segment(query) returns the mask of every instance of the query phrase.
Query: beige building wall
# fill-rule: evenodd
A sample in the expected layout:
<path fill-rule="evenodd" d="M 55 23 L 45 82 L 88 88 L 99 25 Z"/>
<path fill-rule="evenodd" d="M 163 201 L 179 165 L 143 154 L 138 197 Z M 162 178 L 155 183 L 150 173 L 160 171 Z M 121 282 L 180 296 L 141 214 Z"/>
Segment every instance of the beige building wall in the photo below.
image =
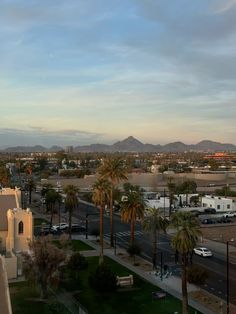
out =
<path fill-rule="evenodd" d="M 0 251 L 4 251 L 6 248 L 6 240 L 8 232 L 6 231 L 0 231 Z"/>
<path fill-rule="evenodd" d="M 28 247 L 29 241 L 33 241 L 33 220 L 32 213 L 30 209 L 24 210 L 18 208 L 16 209 L 9 209 L 7 213 L 8 225 L 8 235 L 6 241 L 6 249 L 11 252 L 12 250 L 17 253 L 23 251 L 28 251 Z"/>

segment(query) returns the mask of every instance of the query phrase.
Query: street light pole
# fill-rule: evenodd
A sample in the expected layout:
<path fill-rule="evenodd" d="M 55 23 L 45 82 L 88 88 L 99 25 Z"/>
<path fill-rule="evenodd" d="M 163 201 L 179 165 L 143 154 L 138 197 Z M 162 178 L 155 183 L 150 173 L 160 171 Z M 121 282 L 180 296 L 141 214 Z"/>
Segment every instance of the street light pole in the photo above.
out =
<path fill-rule="evenodd" d="M 227 293 L 226 291 L 227 299 L 227 314 L 229 314 L 229 241 L 226 242 L 227 246 L 227 255 L 226 253 L 227 257 Z"/>
<path fill-rule="evenodd" d="M 115 232 L 114 239 L 114 253 L 116 256 L 117 246 L 116 248 L 117 242 L 117 237 Z"/>

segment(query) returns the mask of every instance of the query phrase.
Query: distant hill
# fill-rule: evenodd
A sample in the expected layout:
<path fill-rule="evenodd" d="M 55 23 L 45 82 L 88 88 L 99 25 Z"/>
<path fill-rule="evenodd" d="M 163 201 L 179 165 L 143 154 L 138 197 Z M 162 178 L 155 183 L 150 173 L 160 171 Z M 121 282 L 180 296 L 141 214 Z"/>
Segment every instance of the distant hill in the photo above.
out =
<path fill-rule="evenodd" d="M 197 151 L 206 152 L 225 151 L 236 151 L 236 146 L 232 144 L 224 144 L 207 140 L 202 141 L 194 145 L 188 145 L 181 142 L 175 142 L 164 145 L 156 144 L 158 145 L 150 144 L 144 144 L 135 138 L 130 136 L 122 141 L 119 141 L 111 145 L 95 144 L 84 146 L 78 146 L 74 148 L 75 151 L 80 152 L 84 151 L 91 152 L 174 152 Z"/>
<path fill-rule="evenodd" d="M 19 152 L 23 153 L 38 152 L 55 152 L 62 151 L 63 149 L 62 147 L 56 146 L 52 146 L 51 148 L 47 148 L 40 145 L 37 145 L 33 146 L 23 146 L 9 147 L 1 151 L 8 152 Z"/>
<path fill-rule="evenodd" d="M 94 144 L 74 147 L 74 152 L 183 152 L 188 151 L 205 152 L 228 151 L 232 151 L 236 152 L 236 146 L 232 144 L 225 143 L 221 143 L 208 140 L 204 140 L 196 144 L 188 145 L 181 142 L 177 142 L 169 143 L 165 145 L 144 144 L 140 141 L 132 136 L 129 137 L 121 141 L 119 141 L 111 145 L 101 144 Z M 10 147 L 1 151 L 8 152 L 26 152 L 24 153 L 33 152 L 55 152 L 63 150 L 63 148 L 59 146 L 53 146 L 50 148 L 46 148 L 37 144 L 36 146 L 24 146 Z"/>

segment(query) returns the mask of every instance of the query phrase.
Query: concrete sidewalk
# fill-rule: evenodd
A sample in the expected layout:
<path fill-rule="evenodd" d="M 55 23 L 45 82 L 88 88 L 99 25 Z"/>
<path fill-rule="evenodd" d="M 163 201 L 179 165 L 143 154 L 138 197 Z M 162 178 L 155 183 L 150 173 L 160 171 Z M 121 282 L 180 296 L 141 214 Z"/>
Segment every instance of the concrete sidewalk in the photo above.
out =
<path fill-rule="evenodd" d="M 138 266 L 134 266 L 132 262 L 125 260 L 120 257 L 120 254 L 125 254 L 125 250 L 118 248 L 119 254 L 115 255 L 113 249 L 107 248 L 109 249 L 104 249 L 104 254 L 118 263 L 129 269 L 145 280 L 158 287 L 177 298 L 182 300 L 181 287 L 181 279 L 175 276 L 171 276 L 167 278 L 162 280 L 154 275 L 153 271 L 149 270 L 149 271 L 145 270 Z M 189 296 L 189 305 L 194 308 L 199 312 L 205 314 L 217 314 L 210 310 L 203 305 L 197 302 Z M 77 236 L 76 238 L 88 244 L 96 250 L 92 256 L 99 255 L 99 248 L 98 244 L 94 242 L 94 237 L 89 237 L 88 241 L 83 236 Z M 193 285 L 188 285 L 189 292 L 197 291 L 200 289 Z M 143 260 L 145 264 L 149 263 L 145 260 L 145 261 L 141 258 L 138 260 Z M 152 264 L 150 263 L 150 269 L 152 269 Z M 88 256 L 86 251 L 85 255 Z"/>

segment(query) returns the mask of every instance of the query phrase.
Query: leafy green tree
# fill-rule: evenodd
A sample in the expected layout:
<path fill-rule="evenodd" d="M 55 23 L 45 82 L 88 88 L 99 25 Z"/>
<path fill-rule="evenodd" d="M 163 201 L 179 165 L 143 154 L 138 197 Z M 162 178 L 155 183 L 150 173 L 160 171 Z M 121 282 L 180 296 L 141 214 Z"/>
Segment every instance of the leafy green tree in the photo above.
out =
<path fill-rule="evenodd" d="M 1 166 L 0 169 L 0 182 L 1 186 L 5 187 L 9 186 L 10 176 L 9 170 L 4 166 Z"/>
<path fill-rule="evenodd" d="M 106 158 L 100 168 L 98 169 L 101 179 L 108 179 L 111 181 L 112 187 L 110 193 L 110 244 L 112 248 L 114 246 L 113 215 L 113 191 L 116 185 L 117 184 L 122 180 L 126 180 L 128 179 L 127 174 L 127 169 L 124 164 L 123 160 L 119 157 L 108 157 L 110 158 Z"/>
<path fill-rule="evenodd" d="M 63 251 L 59 249 L 51 242 L 49 237 L 40 237 L 35 240 L 29 244 L 30 249 L 33 254 L 24 253 L 23 256 L 24 260 L 23 265 L 23 270 L 24 274 L 28 280 L 40 286 L 41 293 L 41 298 L 46 299 L 48 296 L 48 287 L 57 284 L 59 281 L 59 267 L 65 259 L 65 255 Z"/>
<path fill-rule="evenodd" d="M 70 272 L 72 277 L 75 277 L 76 279 L 77 280 L 79 276 L 79 272 L 82 270 L 87 268 L 88 267 L 88 263 L 85 257 L 78 252 L 75 253 L 71 255 L 67 265 L 68 269 Z"/>
<path fill-rule="evenodd" d="M 99 206 L 100 220 L 100 251 L 99 264 L 103 263 L 103 220 L 105 204 L 108 202 L 111 188 L 111 183 L 106 179 L 99 179 L 94 183 L 93 188 L 93 202 L 97 205 Z"/>
<path fill-rule="evenodd" d="M 103 263 L 97 267 L 95 271 L 90 273 L 89 279 L 89 283 L 93 289 L 100 293 L 107 292 L 111 292 L 115 291 L 117 287 L 116 282 L 116 276 L 112 270 L 107 266 Z"/>
<path fill-rule="evenodd" d="M 76 186 L 72 185 L 68 185 L 64 190 L 66 194 L 65 203 L 65 209 L 69 214 L 69 238 L 71 241 L 71 233 L 72 217 L 73 211 L 77 209 L 79 204 L 78 195 L 79 190 Z"/>
<path fill-rule="evenodd" d="M 127 199 L 121 203 L 121 219 L 123 222 L 130 223 L 130 232 L 131 230 L 130 239 L 130 243 L 133 244 L 134 242 L 134 232 L 136 220 L 138 219 L 142 220 L 144 216 L 144 212 L 146 205 L 146 203 L 141 193 L 140 193 L 136 191 L 130 191 L 127 196 Z"/>
<path fill-rule="evenodd" d="M 200 229 L 199 220 L 190 213 L 188 212 L 176 212 L 172 217 L 172 225 L 177 229 L 176 233 L 172 239 L 171 244 L 175 251 L 181 254 L 182 260 L 182 306 L 183 314 L 188 314 L 188 305 L 187 282 L 187 267 L 189 263 L 189 259 L 198 240 L 198 236 L 201 234 Z"/>
<path fill-rule="evenodd" d="M 159 232 L 166 232 L 166 229 L 169 223 L 169 221 L 163 217 L 160 213 L 160 210 L 157 208 L 150 208 L 149 207 L 147 216 L 145 216 L 143 220 L 142 225 L 144 231 L 150 233 L 152 237 L 152 252 L 153 268 L 156 268 L 157 252 L 157 237 Z"/>

